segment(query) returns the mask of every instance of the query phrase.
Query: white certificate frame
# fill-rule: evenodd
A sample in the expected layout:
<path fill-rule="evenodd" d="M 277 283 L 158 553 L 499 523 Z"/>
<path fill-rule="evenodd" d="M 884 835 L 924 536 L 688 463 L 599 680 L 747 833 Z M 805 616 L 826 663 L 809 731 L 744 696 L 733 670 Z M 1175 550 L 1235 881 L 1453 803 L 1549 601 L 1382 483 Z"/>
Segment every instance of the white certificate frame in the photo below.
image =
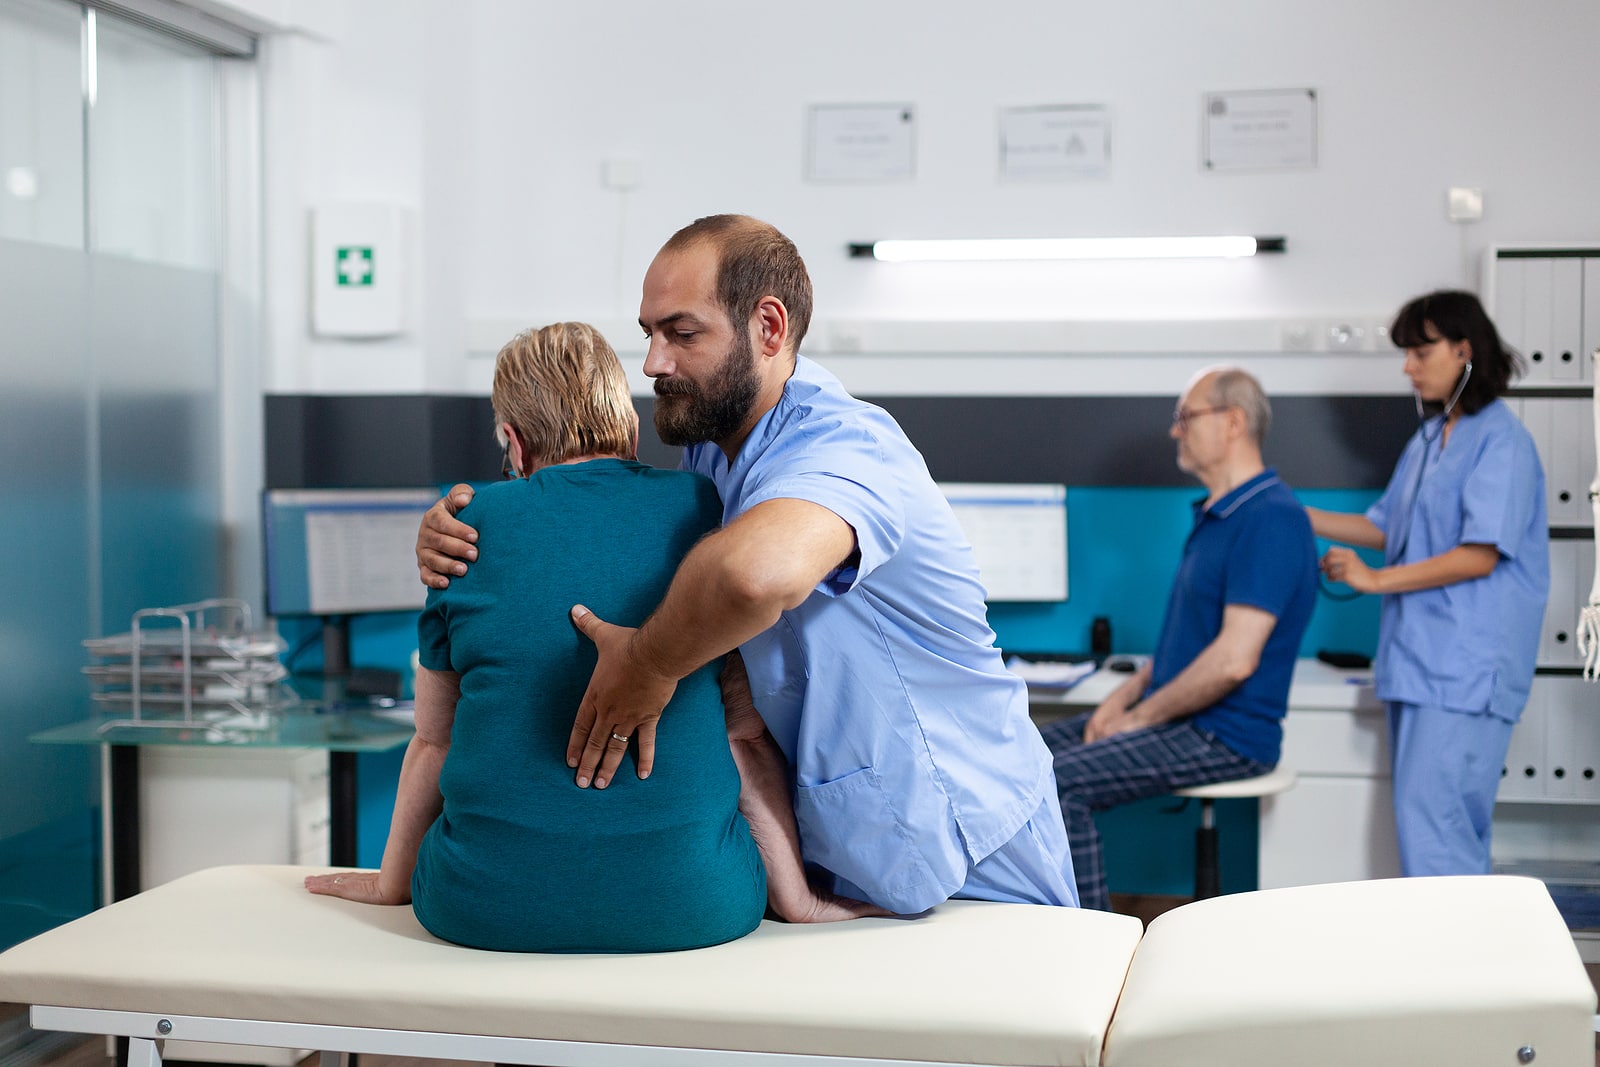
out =
<path fill-rule="evenodd" d="M 1318 92 L 1312 88 L 1205 93 L 1202 106 L 1202 168 L 1209 172 L 1266 172 L 1316 169 L 1318 162 Z"/>
<path fill-rule="evenodd" d="M 1002 181 L 1033 181 L 1056 182 L 1105 177 L 1109 174 L 1111 157 L 1111 123 L 1109 106 L 1101 104 L 1058 104 L 1002 108 L 999 117 L 999 174 Z"/>
<path fill-rule="evenodd" d="M 821 104 L 808 107 L 806 177 L 810 182 L 832 184 L 874 184 L 908 182 L 915 178 L 915 145 L 916 109 L 913 103 L 881 104 Z"/>

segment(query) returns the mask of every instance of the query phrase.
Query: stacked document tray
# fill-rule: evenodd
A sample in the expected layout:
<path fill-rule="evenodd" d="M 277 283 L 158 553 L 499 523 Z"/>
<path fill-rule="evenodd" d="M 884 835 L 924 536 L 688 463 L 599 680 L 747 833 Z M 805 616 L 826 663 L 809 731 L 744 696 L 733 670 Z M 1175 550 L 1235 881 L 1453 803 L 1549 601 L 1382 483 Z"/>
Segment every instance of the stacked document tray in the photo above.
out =
<path fill-rule="evenodd" d="M 240 600 L 214 599 L 188 604 L 135 611 L 129 632 L 83 641 L 91 661 L 84 669 L 92 684 L 92 698 L 109 712 L 107 726 L 203 726 L 226 720 L 230 726 L 265 725 L 272 713 L 297 704 L 299 699 L 284 682 L 287 673 L 278 657 L 286 645 L 276 632 L 252 630 L 249 606 Z"/>

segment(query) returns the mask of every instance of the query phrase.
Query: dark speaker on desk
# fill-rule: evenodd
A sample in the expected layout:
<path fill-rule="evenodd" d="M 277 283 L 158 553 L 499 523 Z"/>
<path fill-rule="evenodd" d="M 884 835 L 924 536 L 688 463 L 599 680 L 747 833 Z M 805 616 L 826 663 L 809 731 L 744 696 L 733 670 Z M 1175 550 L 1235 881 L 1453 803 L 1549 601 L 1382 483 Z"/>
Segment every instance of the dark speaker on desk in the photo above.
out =
<path fill-rule="evenodd" d="M 1090 631 L 1090 652 L 1098 660 L 1102 660 L 1112 652 L 1112 641 L 1111 622 L 1107 616 L 1097 616 L 1092 621 Z"/>

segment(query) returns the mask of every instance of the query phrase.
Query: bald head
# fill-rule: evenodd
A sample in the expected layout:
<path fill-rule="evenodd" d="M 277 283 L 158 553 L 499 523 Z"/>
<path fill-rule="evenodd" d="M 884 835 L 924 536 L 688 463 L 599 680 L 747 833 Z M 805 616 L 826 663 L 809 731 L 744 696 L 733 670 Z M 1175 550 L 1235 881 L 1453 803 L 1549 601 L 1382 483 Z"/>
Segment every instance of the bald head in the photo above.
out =
<path fill-rule="evenodd" d="M 1243 369 L 1233 365 L 1220 365 L 1203 369 L 1194 376 L 1189 392 L 1206 397 L 1206 405 L 1222 408 L 1236 408 L 1243 412 L 1246 422 L 1246 432 L 1258 449 L 1262 447 L 1271 424 L 1271 410 L 1270 403 L 1258 380 Z"/>

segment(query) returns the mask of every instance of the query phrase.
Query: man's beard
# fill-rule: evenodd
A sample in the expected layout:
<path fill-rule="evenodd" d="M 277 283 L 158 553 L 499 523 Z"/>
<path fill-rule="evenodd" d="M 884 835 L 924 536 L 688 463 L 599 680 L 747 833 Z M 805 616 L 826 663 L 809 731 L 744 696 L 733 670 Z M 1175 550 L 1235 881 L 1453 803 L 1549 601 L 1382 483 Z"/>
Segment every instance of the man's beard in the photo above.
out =
<path fill-rule="evenodd" d="M 714 376 L 700 386 L 686 379 L 658 379 L 655 384 L 654 422 L 658 436 L 666 445 L 681 446 L 726 440 L 741 430 L 758 395 L 761 383 L 756 372 L 753 349 L 748 333 L 740 329 L 737 339 Z"/>

